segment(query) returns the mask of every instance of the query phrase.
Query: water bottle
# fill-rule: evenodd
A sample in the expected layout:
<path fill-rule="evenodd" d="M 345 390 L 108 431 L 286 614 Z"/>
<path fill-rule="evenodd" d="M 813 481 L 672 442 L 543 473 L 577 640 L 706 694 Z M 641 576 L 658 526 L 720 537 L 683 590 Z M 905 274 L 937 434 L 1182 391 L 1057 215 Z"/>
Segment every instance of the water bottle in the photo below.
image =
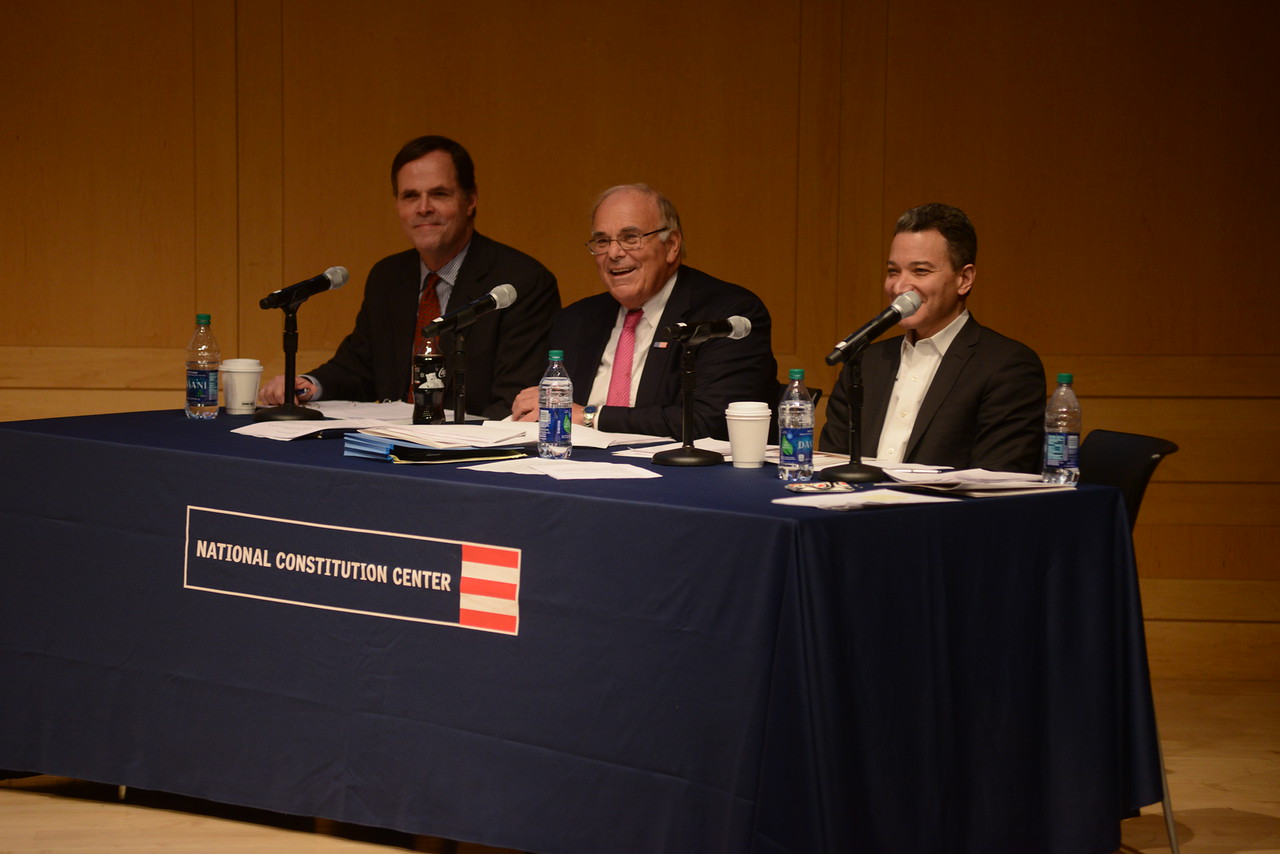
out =
<path fill-rule="evenodd" d="M 1082 424 L 1081 408 L 1072 387 L 1073 375 L 1069 373 L 1058 373 L 1057 386 L 1047 404 L 1045 415 L 1045 433 L 1042 476 L 1044 483 L 1075 484 L 1079 477 L 1078 449 Z"/>
<path fill-rule="evenodd" d="M 218 409 L 218 386 L 220 362 L 220 349 L 211 329 L 211 319 L 209 314 L 197 314 L 195 331 L 188 345 L 186 365 L 187 369 L 186 402 L 185 411 L 188 418 L 205 420 L 216 418 Z"/>
<path fill-rule="evenodd" d="M 550 350 L 547 369 L 539 385 L 539 430 L 538 453 L 541 458 L 554 459 L 565 459 L 571 455 L 571 439 L 573 388 L 572 382 L 563 364 L 563 350 Z"/>
<path fill-rule="evenodd" d="M 413 358 L 412 377 L 413 399 L 412 424 L 445 424 L 444 399 L 446 370 L 438 339 L 429 338 L 424 340 Z"/>
<path fill-rule="evenodd" d="M 779 435 L 779 456 L 778 477 L 786 481 L 811 481 L 813 470 L 813 442 L 814 408 L 812 398 L 804 382 L 804 369 L 791 369 L 789 373 L 790 383 L 784 392 L 778 409 Z"/>

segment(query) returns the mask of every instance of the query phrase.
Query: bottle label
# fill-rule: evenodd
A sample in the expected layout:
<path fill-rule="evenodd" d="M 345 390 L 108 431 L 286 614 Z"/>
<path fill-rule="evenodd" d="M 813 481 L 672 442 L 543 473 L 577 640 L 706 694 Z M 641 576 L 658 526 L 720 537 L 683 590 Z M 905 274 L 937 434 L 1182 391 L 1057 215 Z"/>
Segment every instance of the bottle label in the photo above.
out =
<path fill-rule="evenodd" d="M 1045 468 L 1057 468 L 1074 469 L 1078 468 L 1078 457 L 1079 437 L 1078 433 L 1047 432 L 1045 440 Z"/>
<path fill-rule="evenodd" d="M 781 464 L 785 466 L 803 466 L 811 464 L 813 453 L 813 431 L 811 427 L 781 428 L 779 440 Z"/>
<path fill-rule="evenodd" d="M 218 370 L 196 369 L 187 369 L 187 406 L 217 406 L 218 400 Z"/>
<path fill-rule="evenodd" d="M 539 443 L 558 445 L 571 443 L 572 408 L 541 408 L 539 416 Z"/>
<path fill-rule="evenodd" d="M 444 392 L 446 371 L 443 358 L 437 355 L 415 355 L 413 362 L 413 424 L 443 424 L 445 419 L 444 408 Z"/>

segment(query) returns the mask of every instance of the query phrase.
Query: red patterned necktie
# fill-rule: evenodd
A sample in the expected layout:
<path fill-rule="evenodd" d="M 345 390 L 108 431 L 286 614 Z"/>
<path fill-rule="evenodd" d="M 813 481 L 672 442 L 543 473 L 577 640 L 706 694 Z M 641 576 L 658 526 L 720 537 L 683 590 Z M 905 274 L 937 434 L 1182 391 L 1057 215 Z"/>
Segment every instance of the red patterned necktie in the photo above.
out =
<path fill-rule="evenodd" d="M 419 303 L 412 355 L 419 352 L 424 342 L 422 334 L 422 329 L 441 315 L 441 309 L 437 289 L 440 278 L 435 272 L 429 272 L 420 293 Z M 411 382 L 408 394 L 408 401 L 412 402 L 413 387 Z"/>
<path fill-rule="evenodd" d="M 627 407 L 631 406 L 631 377 L 635 346 L 636 328 L 643 316 L 643 310 L 639 308 L 628 310 L 615 352 L 606 405 Z"/>

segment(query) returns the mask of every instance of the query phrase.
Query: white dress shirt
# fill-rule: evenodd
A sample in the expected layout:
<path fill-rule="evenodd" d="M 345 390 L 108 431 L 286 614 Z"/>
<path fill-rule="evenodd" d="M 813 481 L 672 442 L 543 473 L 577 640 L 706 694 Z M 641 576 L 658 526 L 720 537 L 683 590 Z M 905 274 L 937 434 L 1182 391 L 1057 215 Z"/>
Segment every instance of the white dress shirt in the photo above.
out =
<path fill-rule="evenodd" d="M 948 348 L 969 317 L 966 309 L 945 328 L 929 338 L 922 339 L 912 344 L 909 336 L 904 336 L 901 346 L 901 358 L 890 401 L 881 430 L 876 459 L 885 462 L 902 462 L 924 397 Z"/>
<path fill-rule="evenodd" d="M 636 327 L 629 399 L 630 405 L 634 405 L 637 391 L 649 351 L 653 344 L 665 308 L 678 274 L 673 274 L 662 289 L 642 306 L 643 316 Z M 588 399 L 588 405 L 604 406 L 607 401 L 615 354 L 626 316 L 628 310 L 620 305 L 616 320 L 603 354 Z"/>

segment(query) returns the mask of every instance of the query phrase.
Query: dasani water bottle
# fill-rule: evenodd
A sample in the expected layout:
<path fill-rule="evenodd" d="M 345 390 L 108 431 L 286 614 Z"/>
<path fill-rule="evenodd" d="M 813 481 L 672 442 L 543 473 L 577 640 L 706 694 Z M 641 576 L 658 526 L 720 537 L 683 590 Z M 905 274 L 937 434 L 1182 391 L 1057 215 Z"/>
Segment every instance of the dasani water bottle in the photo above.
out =
<path fill-rule="evenodd" d="M 1078 452 L 1082 423 L 1081 407 L 1072 387 L 1073 375 L 1069 373 L 1058 373 L 1057 379 L 1058 384 L 1047 404 L 1045 415 L 1045 432 L 1042 475 L 1043 482 L 1062 484 L 1075 484 L 1080 476 Z"/>
<path fill-rule="evenodd" d="M 813 442 L 814 408 L 812 398 L 804 382 L 804 369 L 790 369 L 789 374 L 790 382 L 781 399 L 778 411 L 779 435 L 779 456 L 778 477 L 786 481 L 811 481 L 813 470 Z"/>
<path fill-rule="evenodd" d="M 563 350 L 550 350 L 548 356 L 548 366 L 539 385 L 539 430 L 538 451 L 539 457 L 550 459 L 567 459 L 571 453 L 571 437 L 573 394 L 573 384 L 563 364 Z"/>

